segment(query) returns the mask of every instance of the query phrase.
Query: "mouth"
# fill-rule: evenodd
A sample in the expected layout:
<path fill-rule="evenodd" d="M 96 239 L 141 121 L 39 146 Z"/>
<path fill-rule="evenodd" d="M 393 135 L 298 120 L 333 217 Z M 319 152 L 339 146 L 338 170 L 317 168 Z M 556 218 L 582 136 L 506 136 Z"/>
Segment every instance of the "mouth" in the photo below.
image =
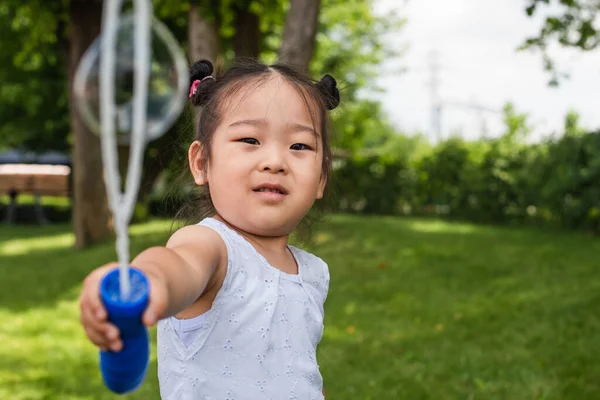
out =
<path fill-rule="evenodd" d="M 265 193 L 273 193 L 283 195 L 287 195 L 288 193 L 286 189 L 282 186 L 277 184 L 263 184 L 253 189 L 254 192 Z"/>

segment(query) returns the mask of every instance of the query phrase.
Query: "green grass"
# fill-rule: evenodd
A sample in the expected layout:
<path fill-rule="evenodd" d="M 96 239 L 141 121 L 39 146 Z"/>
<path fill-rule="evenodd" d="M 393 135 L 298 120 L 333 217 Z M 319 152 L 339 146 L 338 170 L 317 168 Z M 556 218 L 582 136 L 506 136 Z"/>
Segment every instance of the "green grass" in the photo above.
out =
<path fill-rule="evenodd" d="M 332 282 L 326 306 L 325 332 L 318 356 L 329 399 L 450 399 L 512 399 L 579 400 L 600 398 L 600 277 L 598 265 L 600 240 L 580 235 L 522 229 L 493 228 L 431 220 L 336 216 L 317 229 L 310 249 L 330 263 Z M 86 341 L 78 320 L 77 298 L 82 280 L 89 270 L 115 257 L 112 243 L 79 252 L 71 250 L 73 239 L 67 226 L 53 226 L 42 228 L 29 227 L 1 228 L 0 235 L 0 399 L 159 399 L 156 375 L 156 359 L 154 354 L 148 379 L 137 393 L 117 397 L 104 389 L 98 371 L 96 349 Z M 168 236 L 169 221 L 159 221 L 133 227 L 133 252 L 164 241 Z"/>

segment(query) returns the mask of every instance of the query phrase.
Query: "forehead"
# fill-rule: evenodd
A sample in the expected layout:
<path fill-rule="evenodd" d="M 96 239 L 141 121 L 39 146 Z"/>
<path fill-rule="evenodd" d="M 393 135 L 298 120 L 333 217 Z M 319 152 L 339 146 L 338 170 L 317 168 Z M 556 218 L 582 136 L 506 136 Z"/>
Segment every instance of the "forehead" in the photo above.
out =
<path fill-rule="evenodd" d="M 301 90 L 300 86 L 289 82 L 279 74 L 275 73 L 265 79 L 249 81 L 238 90 L 234 91 L 228 100 L 228 104 L 223 110 L 222 121 L 240 118 L 261 118 L 278 120 L 283 119 L 292 119 L 296 122 L 302 122 L 313 125 L 313 119 L 318 116 L 316 103 L 305 90 Z"/>

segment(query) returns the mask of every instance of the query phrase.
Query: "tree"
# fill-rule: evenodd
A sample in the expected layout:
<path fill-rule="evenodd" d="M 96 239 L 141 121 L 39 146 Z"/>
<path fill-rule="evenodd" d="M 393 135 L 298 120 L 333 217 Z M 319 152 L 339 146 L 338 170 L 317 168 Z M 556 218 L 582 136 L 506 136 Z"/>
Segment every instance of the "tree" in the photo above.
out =
<path fill-rule="evenodd" d="M 279 53 L 280 61 L 287 63 L 302 71 L 307 71 L 314 52 L 316 35 L 318 26 L 319 12 L 321 4 L 321 0 L 291 0 L 289 9 L 287 15 L 283 35 L 283 40 Z"/>
<path fill-rule="evenodd" d="M 555 63 L 548 51 L 548 46 L 555 41 L 562 46 L 587 51 L 595 50 L 600 44 L 600 28 L 599 24 L 600 0 L 527 0 L 526 14 L 530 17 L 540 12 L 540 6 L 557 6 L 561 13 L 548 15 L 538 35 L 526 39 L 520 49 L 536 49 L 542 52 L 545 68 L 551 75 L 550 85 L 557 86 L 560 79 L 568 75 L 559 72 Z"/>
<path fill-rule="evenodd" d="M 212 16 L 206 17 L 206 13 L 201 13 L 201 9 L 205 9 L 210 6 L 210 2 L 205 0 L 203 5 L 200 0 L 190 0 L 188 16 L 188 36 L 189 58 L 191 62 L 201 59 L 207 59 L 215 64 L 219 53 L 219 42 L 218 29 L 215 12 Z"/>
<path fill-rule="evenodd" d="M 235 56 L 239 58 L 258 58 L 260 54 L 262 34 L 260 27 L 260 18 L 258 14 L 251 9 L 251 5 L 252 1 L 245 0 L 241 2 L 234 2 L 233 5 L 235 35 L 233 39 L 233 48 Z"/>
<path fill-rule="evenodd" d="M 384 113 L 377 95 L 379 89 L 375 85 L 375 80 L 381 73 L 380 65 L 385 60 L 399 55 L 394 45 L 384 40 L 386 33 L 402 29 L 405 21 L 393 13 L 382 16 L 374 14 L 372 10 L 372 0 L 323 0 L 319 21 L 315 53 L 310 66 L 311 76 L 317 76 L 328 73 L 336 78 L 343 97 L 341 107 L 333 113 L 336 134 L 335 147 L 355 153 L 371 145 L 376 136 L 390 136 L 397 133 Z"/>
<path fill-rule="evenodd" d="M 389 17 L 375 17 L 370 10 L 372 0 L 293 0 L 290 5 L 286 0 L 264 0 L 259 2 L 247 0 L 191 0 L 180 2 L 165 0 L 153 0 L 156 14 L 176 36 L 177 41 L 189 50 L 190 62 L 203 58 L 211 59 L 217 67 L 226 66 L 236 56 L 255 56 L 269 62 L 279 59 L 311 72 L 314 77 L 330 72 L 337 78 L 343 91 L 345 111 L 338 110 L 339 115 L 355 114 L 339 120 L 339 124 L 355 126 L 361 132 L 354 132 L 356 138 L 362 138 L 371 131 L 389 131 L 379 107 L 359 106 L 358 91 L 367 87 L 376 75 L 378 63 L 392 52 L 383 44 L 382 34 L 387 30 L 399 27 Z M 87 130 L 73 108 L 68 113 L 70 81 L 83 53 L 100 32 L 101 0 L 33 0 L 26 2 L 15 0 L 0 0 L 0 46 L 4 51 L 0 55 L 0 76 L 3 86 L 0 96 L 0 141 L 15 146 L 50 149 L 73 149 L 75 194 L 73 221 L 79 247 L 99 241 L 111 233 L 103 183 L 99 140 Z M 148 194 L 155 180 L 170 163 L 178 160 L 179 151 L 191 136 L 188 114 L 161 138 L 149 143 L 144 160 L 144 170 L 140 198 Z M 367 108 L 373 110 L 365 123 L 353 123 L 363 117 Z M 360 147 L 360 140 L 343 140 L 339 143 L 352 143 L 351 148 Z M 120 149 L 126 160 L 127 149 Z"/>
<path fill-rule="evenodd" d="M 204 9 L 209 8 L 210 2 L 205 0 L 203 5 L 199 0 L 191 0 L 188 15 L 188 56 L 191 64 L 200 59 L 207 59 L 216 65 L 220 47 L 219 44 L 220 40 L 218 32 L 218 25 L 216 19 L 216 13 L 212 12 L 212 16 L 205 16 L 209 13 L 200 12 Z M 199 112 L 193 112 L 194 118 L 194 133 L 197 129 L 199 118 Z"/>
<path fill-rule="evenodd" d="M 71 128 L 74 136 L 73 169 L 74 196 L 73 211 L 73 225 L 76 239 L 75 246 L 81 248 L 105 239 L 111 231 L 109 224 L 109 213 L 103 175 L 100 141 L 85 125 L 76 109 L 72 93 L 72 85 L 77 68 L 84 53 L 100 33 L 101 28 L 102 2 L 98 0 L 71 0 L 70 7 L 69 81 Z"/>
<path fill-rule="evenodd" d="M 60 2 L 42 2 L 35 0 L 24 2 L 13 0 L 2 0 L 0 5 L 0 81 L 3 85 L 0 94 L 0 147 L 11 148 L 22 148 L 26 150 L 44 150 L 49 148 L 64 151 L 70 147 L 68 141 L 69 126 L 65 60 L 68 42 L 64 34 L 64 26 L 69 17 L 67 11 Z"/>
<path fill-rule="evenodd" d="M 3 50 L 0 61 L 5 68 L 0 68 L 4 88 L 0 93 L 0 118 L 4 121 L 0 130 L 0 137 L 5 145 L 30 150 L 67 150 L 73 143 L 73 181 L 74 185 L 73 225 L 76 236 L 76 247 L 82 247 L 105 238 L 110 232 L 108 208 L 102 175 L 102 168 L 99 141 L 85 126 L 73 107 L 74 101 L 69 94 L 73 77 L 82 55 L 99 33 L 102 5 L 99 0 L 66 0 L 49 2 L 38 0 L 24 2 L 5 0 L 0 3 L 0 44 Z"/>

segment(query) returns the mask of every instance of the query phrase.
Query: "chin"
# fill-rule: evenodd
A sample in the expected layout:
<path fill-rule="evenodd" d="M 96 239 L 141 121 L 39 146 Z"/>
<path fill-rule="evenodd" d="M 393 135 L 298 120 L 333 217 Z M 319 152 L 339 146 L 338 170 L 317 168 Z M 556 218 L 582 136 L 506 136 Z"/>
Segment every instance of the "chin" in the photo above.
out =
<path fill-rule="evenodd" d="M 282 218 L 275 218 L 271 217 L 257 218 L 256 217 L 249 221 L 244 221 L 248 224 L 248 228 L 256 235 L 268 237 L 272 237 L 285 236 L 291 234 L 295 228 L 296 224 Z"/>
<path fill-rule="evenodd" d="M 297 225 L 297 222 L 292 221 L 284 216 L 278 215 L 273 215 L 270 213 L 259 213 L 261 214 L 245 215 L 221 215 L 222 218 L 230 224 L 243 231 L 257 236 L 270 237 L 276 237 L 285 236 L 291 234 Z"/>

